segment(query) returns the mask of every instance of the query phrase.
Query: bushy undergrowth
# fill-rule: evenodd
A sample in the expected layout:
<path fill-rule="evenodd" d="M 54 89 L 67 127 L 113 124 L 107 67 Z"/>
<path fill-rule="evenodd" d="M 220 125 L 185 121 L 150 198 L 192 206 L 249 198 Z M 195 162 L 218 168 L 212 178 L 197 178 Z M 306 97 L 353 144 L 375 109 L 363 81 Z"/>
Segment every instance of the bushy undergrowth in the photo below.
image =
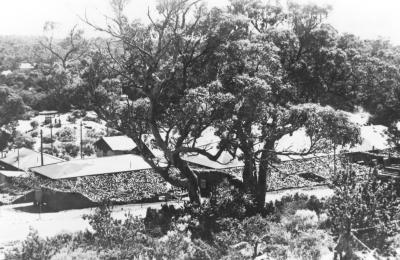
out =
<path fill-rule="evenodd" d="M 56 134 L 57 139 L 61 142 L 72 142 L 74 139 L 74 133 L 72 128 L 68 127 L 64 127 L 61 129 Z"/>
<path fill-rule="evenodd" d="M 317 199 L 297 195 L 285 197 L 280 201 L 275 202 L 261 215 L 256 213 L 253 206 L 244 194 L 240 194 L 239 191 L 221 186 L 211 199 L 198 207 L 187 204 L 182 209 L 164 205 L 160 210 L 148 209 L 146 217 L 141 219 L 128 214 L 123 220 L 112 218 L 112 208 L 107 202 L 97 209 L 94 214 L 84 216 L 91 226 L 92 230 L 78 233 L 73 235 L 62 235 L 47 239 L 41 239 L 34 231 L 23 243 L 21 247 L 8 254 L 9 259 L 208 259 L 253 259 L 258 256 L 275 259 L 318 259 L 332 247 L 332 239 L 325 231 L 320 229 L 323 213 L 319 214 L 309 209 Z"/>
<path fill-rule="evenodd" d="M 362 241 L 371 248 L 378 249 L 380 253 L 385 254 L 391 245 L 389 238 L 395 236 L 399 230 L 398 222 L 400 221 L 400 200 L 397 193 L 397 184 L 389 180 L 382 181 L 372 174 L 368 176 L 358 177 L 353 170 L 339 173 L 333 180 L 335 187 L 335 195 L 327 202 L 331 229 L 335 235 L 346 235 L 351 232 Z"/>
<path fill-rule="evenodd" d="M 20 246 L 15 248 L 10 252 L 6 253 L 6 259 L 36 260 L 44 260 L 51 259 L 52 256 L 56 254 L 59 250 L 65 246 L 65 243 L 69 243 L 73 240 L 73 236 L 69 234 L 61 234 L 51 238 L 46 239 L 40 238 L 36 230 L 31 230 L 26 240 L 23 241 Z"/>
<path fill-rule="evenodd" d="M 307 209 L 316 212 L 318 215 L 322 213 L 326 210 L 326 205 L 325 200 L 321 200 L 314 196 L 309 196 L 302 194 L 295 193 L 297 194 L 284 196 L 279 200 L 274 202 L 270 202 L 266 204 L 266 211 L 275 218 L 276 221 L 279 221 L 282 217 L 282 216 L 295 214 L 297 210 L 303 209 Z"/>
<path fill-rule="evenodd" d="M 360 228 L 372 224 L 379 224 L 379 230 L 362 233 L 370 237 L 383 240 L 377 243 L 357 232 L 360 238 L 373 248 L 385 249 L 388 254 L 395 255 L 400 238 L 391 231 L 390 220 L 398 218 L 398 212 L 392 208 L 398 205 L 394 194 L 389 193 L 391 184 L 382 182 L 372 177 L 358 182 L 354 181 L 353 176 L 341 175 L 334 182 L 338 187 L 334 196 L 327 201 L 298 194 L 283 197 L 278 201 L 268 203 L 263 212 L 257 212 L 248 196 L 224 183 L 216 190 L 211 198 L 199 206 L 186 204 L 181 208 L 164 205 L 159 210 L 148 209 L 145 218 L 141 219 L 127 214 L 123 220 L 112 218 L 112 208 L 107 202 L 97 209 L 95 213 L 84 217 L 92 227 L 92 231 L 81 232 L 73 235 L 61 235 L 47 239 L 42 239 L 33 231 L 18 249 L 8 254 L 9 259 L 220 259 L 252 259 L 261 256 L 265 259 L 320 259 L 328 256 L 332 257 L 338 237 L 349 223 L 354 227 Z M 367 223 L 365 217 L 376 216 Z M 332 237 L 329 231 L 333 231 L 336 236 Z"/>

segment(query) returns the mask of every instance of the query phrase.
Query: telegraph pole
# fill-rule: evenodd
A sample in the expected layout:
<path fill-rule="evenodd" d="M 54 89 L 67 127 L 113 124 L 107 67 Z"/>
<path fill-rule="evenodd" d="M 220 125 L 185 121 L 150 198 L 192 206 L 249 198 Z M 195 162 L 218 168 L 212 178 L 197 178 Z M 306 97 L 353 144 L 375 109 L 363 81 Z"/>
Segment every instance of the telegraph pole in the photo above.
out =
<path fill-rule="evenodd" d="M 41 128 L 40 133 L 40 147 L 41 159 L 41 163 L 42 167 L 44 165 L 43 158 L 43 132 Z"/>
<path fill-rule="evenodd" d="M 50 126 L 50 131 L 51 145 L 51 152 L 53 155 L 53 136 L 52 131 L 53 127 L 53 123 L 51 121 Z"/>
<path fill-rule="evenodd" d="M 82 131 L 82 120 L 80 123 L 80 148 L 81 160 L 83 157 L 83 148 L 82 150 L 83 146 L 83 141 L 82 136 L 83 138 Z"/>
<path fill-rule="evenodd" d="M 18 169 L 20 166 L 19 167 L 20 163 L 20 149 L 18 146 L 17 153 L 17 157 L 18 165 Z"/>

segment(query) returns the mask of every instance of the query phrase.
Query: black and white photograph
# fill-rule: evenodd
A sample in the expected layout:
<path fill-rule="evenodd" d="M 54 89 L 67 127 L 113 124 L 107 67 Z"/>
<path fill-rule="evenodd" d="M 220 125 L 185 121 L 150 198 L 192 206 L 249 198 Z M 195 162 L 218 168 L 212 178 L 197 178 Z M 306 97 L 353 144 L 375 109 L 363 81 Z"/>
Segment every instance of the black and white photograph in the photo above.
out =
<path fill-rule="evenodd" d="M 400 260 L 400 1 L 395 0 L 0 0 L 0 260 L 312 260 Z"/>

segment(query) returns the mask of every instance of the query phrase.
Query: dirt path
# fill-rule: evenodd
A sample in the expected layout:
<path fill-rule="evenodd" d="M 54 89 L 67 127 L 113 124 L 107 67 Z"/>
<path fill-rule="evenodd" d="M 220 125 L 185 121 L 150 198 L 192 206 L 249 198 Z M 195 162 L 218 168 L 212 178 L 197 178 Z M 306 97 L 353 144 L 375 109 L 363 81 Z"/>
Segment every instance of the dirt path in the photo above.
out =
<path fill-rule="evenodd" d="M 323 186 L 308 187 L 291 189 L 267 192 L 266 197 L 266 202 L 268 202 L 278 200 L 284 196 L 291 195 L 293 195 L 297 193 L 302 194 L 309 196 L 313 195 L 320 199 L 320 198 L 329 197 L 333 195 L 334 191 L 326 185 L 327 186 L 323 185 Z"/>

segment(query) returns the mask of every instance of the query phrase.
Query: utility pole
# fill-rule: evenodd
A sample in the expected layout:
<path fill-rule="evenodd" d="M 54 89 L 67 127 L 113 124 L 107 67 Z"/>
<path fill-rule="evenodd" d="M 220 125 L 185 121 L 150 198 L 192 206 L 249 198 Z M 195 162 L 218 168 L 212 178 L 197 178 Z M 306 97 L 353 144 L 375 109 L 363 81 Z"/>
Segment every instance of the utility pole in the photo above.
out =
<path fill-rule="evenodd" d="M 52 133 L 53 125 L 51 121 L 50 126 L 50 131 L 51 145 L 51 153 L 53 153 L 53 134 Z"/>
<path fill-rule="evenodd" d="M 41 163 L 42 167 L 44 165 L 43 158 L 43 132 L 41 128 L 40 133 L 40 147 L 41 159 Z"/>
<path fill-rule="evenodd" d="M 336 144 L 334 144 L 333 149 L 333 155 L 334 157 L 333 156 L 334 164 L 334 176 L 336 176 Z"/>
<path fill-rule="evenodd" d="M 81 160 L 83 157 L 83 148 L 82 150 L 83 146 L 83 141 L 82 137 L 83 139 L 82 130 L 82 120 L 80 123 L 80 148 Z"/>

